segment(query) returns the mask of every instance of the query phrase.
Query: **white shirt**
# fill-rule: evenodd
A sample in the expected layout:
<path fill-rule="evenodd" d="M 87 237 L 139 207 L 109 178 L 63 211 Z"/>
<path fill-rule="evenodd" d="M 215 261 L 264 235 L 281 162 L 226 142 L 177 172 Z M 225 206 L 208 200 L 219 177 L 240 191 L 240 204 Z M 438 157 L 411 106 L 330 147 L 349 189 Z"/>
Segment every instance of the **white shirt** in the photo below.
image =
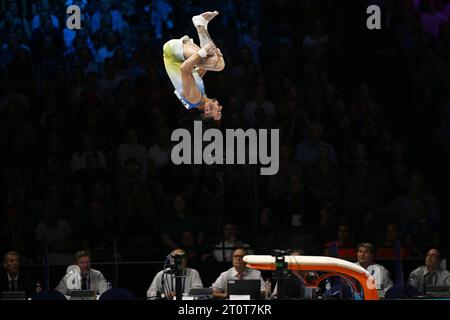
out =
<path fill-rule="evenodd" d="M 393 286 L 393 282 L 390 278 L 389 272 L 386 268 L 381 265 L 377 264 L 370 264 L 366 270 L 375 278 L 376 288 L 384 294 Z M 354 263 L 358 265 L 360 266 L 359 262 Z"/>
<path fill-rule="evenodd" d="M 150 147 L 148 151 L 148 158 L 152 160 L 153 161 L 155 166 L 155 170 L 159 169 L 168 163 L 169 155 L 170 150 L 165 151 L 161 149 L 158 145 L 153 145 L 155 146 Z"/>
<path fill-rule="evenodd" d="M 222 292 L 227 292 L 228 280 L 239 280 L 238 273 L 236 269 L 233 267 L 228 270 L 220 274 L 220 275 L 212 285 L 213 290 L 216 290 Z M 265 283 L 261 275 L 260 271 L 248 268 L 246 268 L 242 280 L 255 280 L 259 279 L 261 282 L 261 291 L 265 291 L 266 287 Z"/>
<path fill-rule="evenodd" d="M 156 299 L 159 294 L 164 294 L 170 292 L 175 292 L 175 284 L 176 280 L 172 274 L 164 273 L 164 270 L 162 270 L 157 273 L 152 282 L 147 292 L 147 299 Z M 190 268 L 186 268 L 186 278 L 182 278 L 182 292 L 188 295 L 192 288 L 203 288 L 203 285 L 201 279 L 197 270 Z M 167 268 L 166 271 L 170 271 Z"/>
<path fill-rule="evenodd" d="M 67 250 L 66 246 L 66 242 L 69 237 L 72 233 L 72 229 L 70 225 L 64 220 L 58 218 L 55 228 L 50 228 L 43 222 L 38 225 L 35 230 L 36 236 L 36 240 L 40 241 L 44 240 L 48 244 L 51 251 L 61 252 Z"/>

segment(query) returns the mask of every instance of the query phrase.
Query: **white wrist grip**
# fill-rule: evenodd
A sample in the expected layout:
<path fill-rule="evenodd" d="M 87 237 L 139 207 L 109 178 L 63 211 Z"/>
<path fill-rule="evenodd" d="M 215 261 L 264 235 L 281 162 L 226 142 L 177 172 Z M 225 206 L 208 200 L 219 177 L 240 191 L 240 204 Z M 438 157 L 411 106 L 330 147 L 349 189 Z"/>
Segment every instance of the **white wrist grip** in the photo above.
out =
<path fill-rule="evenodd" d="M 203 48 L 202 48 L 196 53 L 202 58 L 204 58 L 208 55 L 206 50 Z"/>

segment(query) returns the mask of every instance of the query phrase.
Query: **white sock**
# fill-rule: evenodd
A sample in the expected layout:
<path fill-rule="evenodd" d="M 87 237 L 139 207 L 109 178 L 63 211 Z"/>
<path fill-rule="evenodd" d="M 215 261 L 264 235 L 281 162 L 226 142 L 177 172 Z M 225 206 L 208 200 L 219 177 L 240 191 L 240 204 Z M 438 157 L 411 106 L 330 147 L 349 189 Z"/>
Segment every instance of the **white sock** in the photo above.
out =
<path fill-rule="evenodd" d="M 201 15 L 197 15 L 198 16 L 194 16 L 192 19 L 194 26 L 202 26 L 206 28 L 204 29 L 207 29 L 208 21 L 202 16 Z"/>

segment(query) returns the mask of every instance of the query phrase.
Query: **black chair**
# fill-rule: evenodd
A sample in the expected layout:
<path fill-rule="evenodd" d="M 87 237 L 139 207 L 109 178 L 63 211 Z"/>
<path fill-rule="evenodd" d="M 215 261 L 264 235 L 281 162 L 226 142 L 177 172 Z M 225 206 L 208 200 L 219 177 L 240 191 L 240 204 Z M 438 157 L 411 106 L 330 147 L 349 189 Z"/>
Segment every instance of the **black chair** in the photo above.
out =
<path fill-rule="evenodd" d="M 129 290 L 121 288 L 111 288 L 103 293 L 99 298 L 99 300 L 134 300 L 135 298 L 134 294 L 132 294 Z"/>
<path fill-rule="evenodd" d="M 61 293 L 59 291 L 53 290 L 44 290 L 42 291 L 34 294 L 31 298 L 33 300 L 58 300 L 60 301 L 67 300 L 65 296 Z"/>
<path fill-rule="evenodd" d="M 402 284 L 398 285 L 394 285 L 393 287 L 389 288 L 385 294 L 385 299 L 404 299 L 411 298 L 419 296 L 423 295 L 422 294 L 417 288 L 411 285 L 407 284 Z"/>

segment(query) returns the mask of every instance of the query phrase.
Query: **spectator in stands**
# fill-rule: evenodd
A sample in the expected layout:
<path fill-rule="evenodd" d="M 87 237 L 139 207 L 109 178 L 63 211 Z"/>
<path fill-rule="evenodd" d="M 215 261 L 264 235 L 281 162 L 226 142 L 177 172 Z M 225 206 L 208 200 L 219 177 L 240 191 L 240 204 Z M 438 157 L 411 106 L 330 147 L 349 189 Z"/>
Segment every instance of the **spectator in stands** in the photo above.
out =
<path fill-rule="evenodd" d="M 386 225 L 385 232 L 382 237 L 380 237 L 378 241 L 377 252 L 377 258 L 382 259 L 395 259 L 395 247 L 396 241 L 401 241 L 402 237 L 400 233 L 400 230 L 397 222 L 388 222 Z M 410 248 L 407 247 L 405 241 L 402 242 L 404 243 L 400 242 L 401 246 L 401 258 L 404 259 L 410 257 Z"/>
<path fill-rule="evenodd" d="M 118 228 L 114 226 L 118 223 L 113 218 L 106 213 L 102 203 L 97 201 L 91 201 L 89 204 L 88 213 L 84 220 L 76 226 L 76 236 L 81 247 L 86 248 L 95 253 L 97 259 L 102 253 L 106 260 L 106 258 L 111 251 L 113 244 L 118 238 Z"/>
<path fill-rule="evenodd" d="M 13 250 L 17 252 L 22 252 L 22 258 L 26 257 L 27 259 L 34 257 L 34 253 L 36 248 L 35 243 L 35 239 L 33 230 L 35 217 L 32 210 L 27 202 L 25 190 L 23 186 L 17 186 L 14 190 L 14 202 L 3 210 L 1 219 L 0 240 L 0 248 L 1 252 L 8 250 Z M 23 197 L 23 200 L 19 199 Z"/>
<path fill-rule="evenodd" d="M 322 141 L 321 137 L 323 129 L 321 125 L 313 122 L 308 125 L 307 131 L 308 133 L 308 138 L 303 142 L 297 145 L 296 154 L 296 160 L 300 162 L 303 166 L 308 167 L 315 163 L 319 160 L 320 148 L 322 145 L 329 149 L 329 156 L 330 162 L 334 163 L 338 161 L 334 150 L 332 146 Z"/>
<path fill-rule="evenodd" d="M 393 286 L 393 282 L 390 278 L 389 272 L 386 268 L 381 265 L 374 263 L 375 253 L 375 247 L 370 243 L 365 242 L 358 244 L 357 249 L 357 260 L 356 264 L 364 268 L 375 278 L 375 282 L 377 290 L 381 291 L 383 296 L 387 291 L 387 290 Z"/>
<path fill-rule="evenodd" d="M 232 259 L 233 267 L 222 273 L 220 275 L 212 285 L 213 291 L 213 295 L 215 298 L 224 299 L 228 296 L 227 291 L 228 280 L 261 280 L 261 295 L 265 295 L 266 285 L 260 271 L 254 269 L 250 269 L 246 267 L 246 263 L 243 259 L 244 256 L 248 254 L 247 249 L 243 248 L 238 248 L 233 251 L 233 257 Z"/>
<path fill-rule="evenodd" d="M 255 91 L 255 95 L 254 100 L 251 101 L 245 106 L 243 111 L 244 117 L 249 127 L 254 127 L 256 123 L 255 113 L 258 108 L 261 108 L 264 112 L 264 113 L 273 117 L 277 117 L 277 112 L 275 107 L 273 103 L 266 99 L 266 89 L 262 86 L 258 86 Z"/>
<path fill-rule="evenodd" d="M 37 13 L 32 19 L 31 23 L 31 27 L 32 31 L 39 28 L 43 23 L 43 15 L 49 15 L 51 19 L 52 24 L 54 28 L 59 29 L 59 22 L 57 16 L 54 15 L 50 6 L 49 0 L 41 0 L 37 12 Z"/>
<path fill-rule="evenodd" d="M 424 200 L 420 198 L 413 199 L 413 204 L 416 214 L 406 228 L 405 233 L 407 245 L 410 247 L 414 256 L 422 258 L 426 253 L 427 248 L 439 245 L 439 237 L 438 230 L 439 230 L 437 222 L 432 219 L 427 213 L 427 209 L 425 205 Z"/>
<path fill-rule="evenodd" d="M 18 253 L 14 251 L 9 251 L 4 254 L 4 260 L 3 265 L 4 269 L 0 273 L 0 292 L 26 292 L 26 295 L 29 297 L 36 292 L 36 288 L 35 283 L 33 283 L 29 274 L 21 269 L 20 261 L 20 257 Z"/>
<path fill-rule="evenodd" d="M 209 261 L 214 261 L 213 256 L 204 244 L 204 239 L 199 239 L 195 236 L 193 232 L 189 230 L 187 230 L 182 233 L 181 242 L 182 248 L 186 253 L 190 261 L 198 264 L 199 263 Z"/>
<path fill-rule="evenodd" d="M 97 50 L 96 56 L 96 60 L 100 69 L 102 69 L 103 65 L 103 64 L 107 58 L 112 58 L 114 55 L 115 51 L 119 45 L 119 41 L 116 33 L 112 31 L 108 31 L 103 34 L 104 41 L 104 45 Z"/>
<path fill-rule="evenodd" d="M 67 263 L 72 259 L 69 253 L 73 247 L 73 229 L 66 220 L 59 218 L 59 214 L 49 202 L 43 204 L 42 213 L 42 220 L 35 228 L 36 239 L 40 245 L 41 249 L 45 247 L 48 249 L 49 257 L 49 263 L 55 264 L 60 263 Z"/>
<path fill-rule="evenodd" d="M 450 272 L 441 268 L 442 259 L 440 250 L 436 248 L 431 248 L 427 253 L 425 260 L 425 265 L 422 266 L 412 271 L 408 279 L 407 283 L 416 287 L 420 291 L 425 294 L 426 292 L 426 286 L 431 285 L 450 286 Z"/>
<path fill-rule="evenodd" d="M 439 209 L 438 204 L 434 196 L 425 189 L 425 179 L 423 174 L 416 171 L 410 175 L 408 188 L 409 190 L 409 194 L 398 198 L 387 206 L 376 210 L 366 215 L 366 223 L 373 223 L 377 220 L 381 220 L 386 217 L 391 218 L 395 218 L 399 221 L 401 232 L 404 233 L 407 228 L 409 223 L 413 220 L 417 213 L 414 206 L 415 200 L 420 199 L 424 202 L 426 212 L 428 217 L 436 223 L 439 223 Z"/>
<path fill-rule="evenodd" d="M 253 254 L 253 250 L 250 249 L 250 245 L 243 242 L 239 240 L 239 236 L 238 229 L 236 225 L 232 223 L 226 223 L 223 228 L 223 239 L 225 240 L 219 242 L 215 247 L 213 251 L 214 257 L 216 261 L 223 262 L 225 261 L 230 262 L 232 261 L 233 251 L 237 248 L 246 248 L 249 254 Z"/>
<path fill-rule="evenodd" d="M 74 173 L 73 180 L 73 185 L 81 185 L 84 191 L 87 192 L 95 182 L 99 182 L 107 186 L 111 186 L 113 183 L 113 178 L 110 172 L 104 169 L 100 165 L 100 159 L 97 153 L 89 153 L 86 157 L 86 168 L 85 168 Z"/>
<path fill-rule="evenodd" d="M 126 31 L 123 18 L 119 11 L 112 8 L 112 4 L 111 0 L 102 0 L 98 2 L 98 8 L 92 16 L 90 20 L 90 29 L 93 35 L 104 27 L 108 27 L 108 29 L 118 33 L 122 34 Z"/>
<path fill-rule="evenodd" d="M 344 259 L 355 259 L 356 255 L 353 234 L 351 233 L 349 225 L 345 223 L 340 223 L 337 229 L 337 240 L 329 242 L 324 245 L 325 248 L 332 249 L 335 244 L 338 250 L 337 257 Z"/>
<path fill-rule="evenodd" d="M 126 193 L 131 187 L 132 183 L 139 183 L 144 185 L 146 184 L 146 180 L 142 173 L 140 164 L 135 158 L 130 158 L 126 160 L 124 165 L 124 169 L 119 173 L 117 185 L 118 190 L 121 197 L 125 197 Z"/>
<path fill-rule="evenodd" d="M 172 251 L 167 257 L 166 262 L 164 265 L 164 269 L 158 272 L 153 279 L 151 284 L 147 292 L 147 299 L 155 299 L 159 298 L 171 300 L 176 296 L 176 282 L 174 276 L 175 276 L 174 272 L 180 261 L 183 276 L 182 281 L 182 291 L 183 295 L 188 295 L 192 289 L 198 288 L 202 288 L 203 286 L 200 276 L 197 270 L 191 268 L 187 268 L 188 257 L 185 251 L 179 248 Z"/>
<path fill-rule="evenodd" d="M 439 31 L 441 24 L 448 22 L 448 18 L 444 12 L 439 10 L 436 5 L 434 0 L 421 0 L 418 10 L 421 18 L 422 26 L 426 33 L 435 38 L 437 38 L 439 34 Z"/>
<path fill-rule="evenodd" d="M 83 250 L 75 253 L 75 264 L 79 269 L 79 276 L 81 277 L 80 284 L 80 288 L 73 288 L 76 290 L 90 290 L 94 291 L 94 294 L 99 295 L 103 294 L 104 292 L 108 290 L 107 282 L 103 274 L 99 271 L 91 268 L 91 255 L 89 251 Z M 68 288 L 72 286 L 71 280 L 72 279 L 72 274 L 69 270 L 72 267 L 69 267 L 68 272 L 60 281 L 55 290 L 60 292 L 65 295 L 69 295 L 71 289 Z"/>
<path fill-rule="evenodd" d="M 330 150 L 326 144 L 319 145 L 319 153 L 317 161 L 316 160 L 308 170 L 307 179 L 307 183 L 314 202 L 313 207 L 319 207 L 325 203 L 330 202 L 335 202 L 337 199 L 338 192 L 341 186 L 340 179 L 340 173 L 336 163 L 331 160 Z"/>
<path fill-rule="evenodd" d="M 154 232 L 156 231 L 155 225 L 158 220 L 157 214 L 153 200 L 152 200 L 148 190 L 143 182 L 131 181 L 122 200 L 121 220 L 124 224 L 123 226 L 126 230 L 126 234 L 131 237 L 136 236 L 138 237 L 147 235 L 154 236 Z"/>
<path fill-rule="evenodd" d="M 171 212 L 163 218 L 160 227 L 160 235 L 164 245 L 172 249 L 181 247 L 179 246 L 183 233 L 188 230 L 194 232 L 198 240 L 199 239 L 203 239 L 203 231 L 202 225 L 198 218 L 190 213 L 185 200 L 181 195 L 178 195 L 173 198 Z"/>
<path fill-rule="evenodd" d="M 85 133 L 80 136 L 79 150 L 72 154 L 70 162 L 70 171 L 73 173 L 82 170 L 86 168 L 86 161 L 88 154 L 93 153 L 97 154 L 99 161 L 99 166 L 104 169 L 107 169 L 107 165 L 105 156 L 103 152 L 96 147 L 90 133 Z"/>
<path fill-rule="evenodd" d="M 118 164 L 120 169 L 123 169 L 125 163 L 128 159 L 133 158 L 137 160 L 140 166 L 143 177 L 147 177 L 148 173 L 148 169 L 147 152 L 146 147 L 142 144 L 139 143 L 138 138 L 138 132 L 134 129 L 129 129 L 127 135 L 127 141 L 119 146 L 117 155 L 118 159 Z"/>
<path fill-rule="evenodd" d="M 158 138 L 157 143 L 152 146 L 148 149 L 148 153 L 147 155 L 149 160 L 150 170 L 153 175 L 162 167 L 168 164 L 170 152 L 170 139 L 168 130 L 158 132 Z"/>

